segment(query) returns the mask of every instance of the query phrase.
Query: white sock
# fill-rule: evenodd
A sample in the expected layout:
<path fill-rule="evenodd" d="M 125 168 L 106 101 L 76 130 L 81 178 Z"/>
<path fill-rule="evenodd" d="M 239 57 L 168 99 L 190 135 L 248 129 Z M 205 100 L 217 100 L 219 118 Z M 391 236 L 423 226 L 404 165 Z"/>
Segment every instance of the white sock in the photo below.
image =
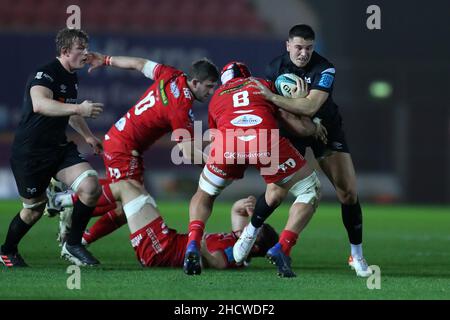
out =
<path fill-rule="evenodd" d="M 247 227 L 246 230 L 247 235 L 251 236 L 252 237 L 256 236 L 260 228 L 255 228 L 252 224 L 251 222 L 250 222 Z"/>
<path fill-rule="evenodd" d="M 65 191 L 67 192 L 60 192 L 56 194 L 55 199 L 55 204 L 64 207 L 72 207 L 73 205 L 72 194 L 73 193 Z"/>
<path fill-rule="evenodd" d="M 357 245 L 351 244 L 351 253 L 352 257 L 356 258 L 357 257 L 361 258 L 363 257 L 362 244 L 362 243 Z"/>

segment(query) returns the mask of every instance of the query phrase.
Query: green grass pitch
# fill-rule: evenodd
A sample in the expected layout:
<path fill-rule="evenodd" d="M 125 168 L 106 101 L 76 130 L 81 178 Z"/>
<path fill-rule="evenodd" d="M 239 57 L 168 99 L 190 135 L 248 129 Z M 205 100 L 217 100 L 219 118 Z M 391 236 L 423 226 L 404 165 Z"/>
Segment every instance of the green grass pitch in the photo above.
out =
<path fill-rule="evenodd" d="M 357 278 L 346 264 L 349 248 L 345 230 L 341 222 L 340 209 L 336 204 L 321 204 L 309 225 L 299 239 L 292 253 L 294 269 L 299 277 L 291 279 L 282 279 L 277 277 L 275 268 L 264 259 L 254 259 L 250 268 L 243 270 L 231 270 L 219 271 L 207 269 L 199 276 L 187 277 L 181 269 L 157 268 L 142 268 L 135 258 L 128 236 L 127 226 L 94 244 L 89 248 L 102 263 L 98 268 L 81 268 L 81 290 L 68 290 L 67 281 L 70 274 L 66 273 L 68 263 L 60 259 L 56 238 L 57 219 L 42 218 L 23 240 L 20 247 L 21 253 L 31 268 L 12 270 L 0 267 L 0 299 L 220 299 L 250 299 L 265 300 L 304 299 L 450 299 L 450 207 L 402 206 L 386 206 L 364 205 L 364 252 L 369 263 L 381 267 L 381 289 L 368 290 L 365 279 Z M 169 226 L 183 232 L 187 231 L 188 213 L 188 202 L 171 203 L 161 202 L 159 206 Z M 230 203 L 222 203 L 218 201 L 207 228 L 209 232 L 229 231 L 229 215 Z M 10 221 L 20 207 L 19 201 L 2 201 L 0 205 L 0 241 L 3 242 Z M 270 217 L 269 222 L 280 231 L 287 217 L 287 206 L 282 206 Z"/>

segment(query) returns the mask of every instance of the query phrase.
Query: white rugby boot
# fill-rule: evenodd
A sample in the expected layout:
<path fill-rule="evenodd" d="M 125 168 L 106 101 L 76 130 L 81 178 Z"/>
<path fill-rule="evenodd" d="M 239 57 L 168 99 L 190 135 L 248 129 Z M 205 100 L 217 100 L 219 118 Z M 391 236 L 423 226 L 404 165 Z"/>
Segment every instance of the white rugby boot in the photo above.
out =
<path fill-rule="evenodd" d="M 350 269 L 355 270 L 357 276 L 362 277 L 368 277 L 372 275 L 373 271 L 368 265 L 364 257 L 354 257 L 350 255 L 348 261 L 348 265 L 352 268 Z"/>

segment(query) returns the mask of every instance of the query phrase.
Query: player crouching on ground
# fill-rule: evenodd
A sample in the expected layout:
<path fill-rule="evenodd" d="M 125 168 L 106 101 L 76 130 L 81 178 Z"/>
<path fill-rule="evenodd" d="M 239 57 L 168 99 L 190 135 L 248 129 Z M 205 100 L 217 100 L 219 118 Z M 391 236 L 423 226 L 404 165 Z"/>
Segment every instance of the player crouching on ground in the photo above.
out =
<path fill-rule="evenodd" d="M 188 239 L 188 234 L 181 234 L 167 227 L 151 195 L 139 195 L 134 187 L 124 181 L 123 188 L 115 188 L 113 184 L 111 188 L 115 197 L 129 199 L 133 195 L 137 197 L 130 201 L 126 201 L 123 207 L 127 218 L 131 234 L 130 239 L 138 260 L 144 267 L 179 267 L 183 266 L 184 252 Z M 253 195 L 234 202 L 231 211 L 231 222 L 232 232 L 226 233 L 215 233 L 207 234 L 203 237 L 201 252 L 202 266 L 217 269 L 235 268 L 243 266 L 243 263 L 237 264 L 233 256 L 233 246 L 239 237 L 254 211 L 256 199 Z M 270 225 L 264 224 L 247 259 L 248 262 L 252 257 L 263 257 L 268 250 L 278 241 L 278 234 Z M 59 192 L 53 196 L 70 196 L 72 191 Z M 65 216 L 71 213 L 72 207 L 64 207 Z M 122 210 L 120 205 L 117 210 Z"/>

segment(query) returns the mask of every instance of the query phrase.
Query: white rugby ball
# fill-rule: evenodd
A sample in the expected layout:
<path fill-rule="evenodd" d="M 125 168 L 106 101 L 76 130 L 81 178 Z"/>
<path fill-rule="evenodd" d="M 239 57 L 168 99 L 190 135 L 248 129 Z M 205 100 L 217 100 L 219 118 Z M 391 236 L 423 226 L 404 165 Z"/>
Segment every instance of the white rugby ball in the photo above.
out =
<path fill-rule="evenodd" d="M 296 87 L 296 79 L 300 79 L 300 77 L 292 73 L 284 73 L 286 74 L 279 75 L 275 81 L 275 86 L 278 92 L 282 95 L 286 97 L 292 97 L 292 92 Z"/>

